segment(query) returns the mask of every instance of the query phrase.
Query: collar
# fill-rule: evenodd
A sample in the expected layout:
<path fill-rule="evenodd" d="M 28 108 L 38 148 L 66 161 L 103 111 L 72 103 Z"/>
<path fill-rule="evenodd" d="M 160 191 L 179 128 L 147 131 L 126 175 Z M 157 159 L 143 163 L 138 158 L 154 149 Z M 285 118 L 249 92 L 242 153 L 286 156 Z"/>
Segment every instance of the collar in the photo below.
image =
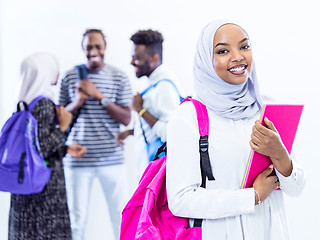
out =
<path fill-rule="evenodd" d="M 160 65 L 152 72 L 148 78 L 150 82 L 150 83 L 154 83 L 162 79 L 168 78 L 171 79 L 172 77 L 170 73 L 165 66 L 165 65 L 162 64 Z"/>

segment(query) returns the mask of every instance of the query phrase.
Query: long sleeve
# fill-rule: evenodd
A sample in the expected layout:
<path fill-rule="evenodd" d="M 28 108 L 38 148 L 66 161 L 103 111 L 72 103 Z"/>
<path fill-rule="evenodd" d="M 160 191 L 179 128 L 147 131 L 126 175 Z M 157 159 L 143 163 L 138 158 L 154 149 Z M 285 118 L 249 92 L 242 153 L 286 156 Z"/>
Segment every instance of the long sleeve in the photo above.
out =
<path fill-rule="evenodd" d="M 146 95 L 147 99 L 144 103 L 144 108 L 148 109 L 148 111 L 155 117 L 159 119 L 150 130 L 153 134 L 151 134 L 161 138 L 164 143 L 166 141 L 167 131 L 167 125 L 170 117 L 174 111 L 178 106 L 180 102 L 179 96 L 176 90 L 171 83 L 167 82 L 160 82 L 155 88 L 150 90 Z M 147 139 L 149 134 L 147 133 Z"/>
<path fill-rule="evenodd" d="M 303 168 L 298 164 L 297 160 L 297 156 L 294 154 L 291 155 L 292 160 L 293 168 L 291 175 L 287 177 L 283 176 L 281 173 L 276 170 L 278 169 L 275 170 L 277 175 L 279 179 L 281 190 L 290 196 L 299 196 L 302 191 L 305 184 L 305 173 Z"/>
<path fill-rule="evenodd" d="M 32 112 L 37 121 L 38 129 L 38 136 L 40 144 L 41 150 L 45 160 L 48 160 L 54 155 L 58 154 L 63 157 L 66 153 L 66 147 L 65 145 L 66 135 L 61 129 L 56 127 L 56 113 L 54 104 L 48 99 L 40 100 L 34 108 Z"/>

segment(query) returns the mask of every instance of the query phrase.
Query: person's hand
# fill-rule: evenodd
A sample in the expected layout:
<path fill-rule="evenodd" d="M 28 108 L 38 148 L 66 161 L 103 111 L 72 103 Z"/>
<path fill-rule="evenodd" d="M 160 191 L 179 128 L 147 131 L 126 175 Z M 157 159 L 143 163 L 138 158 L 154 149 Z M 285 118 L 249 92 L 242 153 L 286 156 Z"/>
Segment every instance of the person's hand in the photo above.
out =
<path fill-rule="evenodd" d="M 72 114 L 70 112 L 66 111 L 64 107 L 62 106 L 58 107 L 56 107 L 57 116 L 58 118 L 59 126 L 62 131 L 66 131 L 72 119 Z"/>
<path fill-rule="evenodd" d="M 274 170 L 273 165 L 270 165 L 270 166 L 257 176 L 255 180 L 254 179 L 253 187 L 255 190 L 259 195 L 261 202 L 263 202 L 273 191 L 279 187 L 279 181 L 276 175 L 270 175 L 273 171 Z M 256 204 L 258 203 L 258 199 L 256 195 Z"/>
<path fill-rule="evenodd" d="M 77 87 L 79 90 L 79 91 L 84 93 L 89 96 L 90 96 L 99 101 L 104 97 L 102 93 L 95 85 L 90 79 L 86 80 L 82 80 L 77 83 Z"/>
<path fill-rule="evenodd" d="M 88 95 L 82 91 L 80 89 L 77 83 L 76 85 L 75 98 L 74 102 L 76 103 L 76 106 L 79 106 L 77 108 L 81 107 L 85 102 L 88 99 Z"/>
<path fill-rule="evenodd" d="M 129 129 L 131 130 L 126 130 L 122 132 L 117 133 L 116 136 L 116 140 L 118 144 L 119 145 L 123 145 L 123 141 L 130 135 L 133 135 L 133 129 Z"/>
<path fill-rule="evenodd" d="M 142 105 L 143 105 L 143 101 L 142 97 L 138 92 L 133 98 L 132 100 L 131 107 L 133 110 L 139 113 L 143 108 Z"/>
<path fill-rule="evenodd" d="M 272 122 L 265 118 L 264 117 L 264 121 L 267 127 L 262 126 L 262 124 L 258 121 L 256 121 L 252 131 L 250 145 L 253 150 L 261 154 L 268 156 L 271 160 L 277 170 L 285 177 L 289 176 L 292 172 L 293 166 L 289 154 L 282 141 L 280 136 Z"/>
<path fill-rule="evenodd" d="M 87 148 L 79 144 L 70 144 L 72 145 L 68 145 L 67 152 L 67 153 L 76 158 L 82 158 L 87 152 Z"/>
<path fill-rule="evenodd" d="M 254 126 L 252 130 L 250 145 L 252 149 L 253 150 L 259 153 L 270 157 L 272 161 L 284 159 L 284 158 L 289 156 L 287 151 L 281 139 L 281 138 L 272 122 L 270 121 L 265 117 L 264 120 L 266 127 L 265 127 L 258 121 L 256 121 Z"/>

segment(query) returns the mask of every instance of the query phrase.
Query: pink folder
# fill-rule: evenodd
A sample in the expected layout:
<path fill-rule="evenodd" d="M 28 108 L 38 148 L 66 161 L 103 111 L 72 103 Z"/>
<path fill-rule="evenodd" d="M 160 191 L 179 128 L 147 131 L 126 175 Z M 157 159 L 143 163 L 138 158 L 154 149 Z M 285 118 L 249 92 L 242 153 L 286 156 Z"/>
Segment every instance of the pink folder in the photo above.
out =
<path fill-rule="evenodd" d="M 266 104 L 263 108 L 261 115 L 260 122 L 265 126 L 263 119 L 266 117 L 273 123 L 279 134 L 289 154 L 290 154 L 296 133 L 303 109 L 303 105 L 286 105 Z M 256 177 L 272 163 L 269 157 L 258 153 L 252 150 L 251 152 L 241 188 L 249 188 L 253 186 L 253 183 Z"/>

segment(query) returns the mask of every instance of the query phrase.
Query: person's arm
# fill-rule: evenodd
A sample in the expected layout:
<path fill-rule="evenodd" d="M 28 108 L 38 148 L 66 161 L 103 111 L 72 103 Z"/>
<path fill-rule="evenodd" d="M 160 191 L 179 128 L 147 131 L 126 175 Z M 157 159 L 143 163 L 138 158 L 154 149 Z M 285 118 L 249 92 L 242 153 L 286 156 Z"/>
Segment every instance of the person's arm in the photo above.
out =
<path fill-rule="evenodd" d="M 178 106 L 180 102 L 180 97 L 171 83 L 165 82 L 161 82 L 151 91 L 152 95 L 148 96 L 151 102 L 151 109 L 143 109 L 143 100 L 140 94 L 137 94 L 133 99 L 132 103 L 132 107 L 149 125 L 154 133 L 159 137 L 160 137 L 163 142 L 166 141 L 166 137 L 167 133 L 166 132 L 168 121 L 171 115 Z"/>
<path fill-rule="evenodd" d="M 69 112 L 73 114 L 74 113 L 80 108 L 82 107 L 85 102 L 88 98 L 88 95 L 81 91 L 80 92 L 78 88 L 76 88 L 75 97 L 74 101 L 71 102 L 65 106 L 65 109 Z"/>
<path fill-rule="evenodd" d="M 143 101 L 142 97 L 138 92 L 133 98 L 131 108 L 139 114 L 139 117 L 142 117 L 149 125 L 152 128 L 154 125 L 158 120 L 158 118 L 154 117 L 147 109 L 143 108 Z"/>
<path fill-rule="evenodd" d="M 76 83 L 76 87 L 69 84 L 74 84 L 73 80 L 74 80 L 71 73 L 67 73 L 62 79 L 60 84 L 59 93 L 59 98 L 58 96 L 60 106 L 64 106 L 67 111 L 73 114 L 84 104 L 88 97 L 88 95 L 83 92 L 79 91 L 78 83 Z M 72 101 L 69 91 L 74 87 L 75 87 L 75 96 L 73 100 Z"/>
<path fill-rule="evenodd" d="M 131 119 L 131 112 L 129 106 L 119 106 L 116 104 L 112 102 L 109 102 L 107 106 L 105 107 L 104 108 L 116 122 L 123 124 L 126 126 L 130 123 Z M 102 97 L 100 100 L 96 99 L 99 101 L 103 100 L 102 99 Z"/>
<path fill-rule="evenodd" d="M 126 130 L 122 132 L 117 133 L 116 138 L 116 142 L 117 140 L 118 145 L 123 145 L 123 141 L 130 135 L 133 135 L 134 133 L 134 129 L 130 129 Z"/>
<path fill-rule="evenodd" d="M 116 122 L 123 124 L 127 126 L 130 122 L 131 118 L 131 114 L 129 106 L 120 106 L 115 103 L 114 103 L 109 100 L 107 105 L 104 108 Z M 87 95 L 92 97 L 98 101 L 101 102 L 102 99 L 106 98 L 103 94 L 94 84 L 90 79 L 86 80 L 80 80 L 78 86 L 79 90 Z"/>
<path fill-rule="evenodd" d="M 179 107 L 176 113 L 169 121 L 167 134 L 167 158 L 166 181 L 167 193 L 169 209 L 177 216 L 193 218 L 201 218 L 214 219 L 250 213 L 254 213 L 255 199 L 255 194 L 253 188 L 235 190 L 231 189 L 205 189 L 201 187 L 201 175 L 199 153 L 199 133 L 196 114 L 192 103 L 185 103 Z"/>
<path fill-rule="evenodd" d="M 290 175 L 286 177 L 281 174 L 276 168 L 275 170 L 277 177 L 278 175 L 281 190 L 290 196 L 299 196 L 303 189 L 306 181 L 305 176 L 305 172 L 303 168 L 298 164 L 297 160 L 297 156 L 293 153 L 291 153 L 292 169 L 292 171 Z"/>

